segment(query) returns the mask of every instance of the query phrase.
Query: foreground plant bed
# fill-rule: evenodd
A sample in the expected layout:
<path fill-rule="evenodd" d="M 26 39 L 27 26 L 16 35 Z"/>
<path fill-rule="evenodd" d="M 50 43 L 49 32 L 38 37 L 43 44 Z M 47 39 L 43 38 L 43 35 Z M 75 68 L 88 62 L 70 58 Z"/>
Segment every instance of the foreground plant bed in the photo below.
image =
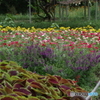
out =
<path fill-rule="evenodd" d="M 32 100 L 70 100 L 70 93 L 71 91 L 78 92 L 87 92 L 76 84 L 75 81 L 69 79 L 65 79 L 59 76 L 54 75 L 50 75 L 44 76 L 34 73 L 30 71 L 28 71 L 19 66 L 16 62 L 8 61 L 3 61 L 1 62 L 0 63 L 0 100 Z"/>

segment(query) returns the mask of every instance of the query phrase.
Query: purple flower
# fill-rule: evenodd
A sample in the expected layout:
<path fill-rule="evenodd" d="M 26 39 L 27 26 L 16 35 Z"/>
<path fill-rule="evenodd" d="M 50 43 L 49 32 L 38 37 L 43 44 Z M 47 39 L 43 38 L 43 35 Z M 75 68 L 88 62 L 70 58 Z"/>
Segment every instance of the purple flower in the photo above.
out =
<path fill-rule="evenodd" d="M 46 72 L 51 71 L 52 71 L 52 66 L 48 66 L 48 64 L 45 69 Z"/>
<path fill-rule="evenodd" d="M 46 48 L 46 49 L 40 52 L 40 55 L 45 59 L 54 60 L 52 59 L 56 56 L 55 55 L 52 49 L 50 48 Z"/>
<path fill-rule="evenodd" d="M 99 59 L 100 57 L 100 55 L 98 55 L 97 54 L 96 59 Z"/>
<path fill-rule="evenodd" d="M 83 51 L 80 51 L 80 54 L 83 54 Z"/>
<path fill-rule="evenodd" d="M 60 73 L 64 71 L 62 69 L 57 71 L 60 72 Z"/>
<path fill-rule="evenodd" d="M 0 62 L 4 61 L 0 59 Z"/>

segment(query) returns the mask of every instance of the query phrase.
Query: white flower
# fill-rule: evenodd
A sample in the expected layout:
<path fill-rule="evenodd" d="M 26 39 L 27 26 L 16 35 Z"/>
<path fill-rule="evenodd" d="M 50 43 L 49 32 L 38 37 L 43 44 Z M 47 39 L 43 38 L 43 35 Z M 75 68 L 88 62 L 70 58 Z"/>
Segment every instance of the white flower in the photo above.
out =
<path fill-rule="evenodd" d="M 24 35 L 21 36 L 24 37 Z"/>

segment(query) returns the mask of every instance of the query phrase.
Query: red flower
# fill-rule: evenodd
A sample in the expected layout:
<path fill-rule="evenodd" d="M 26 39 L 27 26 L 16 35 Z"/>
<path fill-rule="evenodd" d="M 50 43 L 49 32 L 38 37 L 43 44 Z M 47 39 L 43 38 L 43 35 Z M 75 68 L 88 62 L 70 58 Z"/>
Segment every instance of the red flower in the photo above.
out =
<path fill-rule="evenodd" d="M 15 35 L 21 35 L 19 33 L 15 33 Z"/>
<path fill-rule="evenodd" d="M 11 44 L 8 44 L 8 46 L 11 46 Z"/>
<path fill-rule="evenodd" d="M 42 44 L 42 46 L 46 46 L 46 44 Z"/>
<path fill-rule="evenodd" d="M 79 75 L 76 76 L 76 80 L 78 83 L 81 76 Z"/>
<path fill-rule="evenodd" d="M 62 39 L 62 37 L 58 36 L 57 39 Z"/>
<path fill-rule="evenodd" d="M 18 41 L 13 42 L 16 44 L 18 44 Z"/>
<path fill-rule="evenodd" d="M 51 44 L 58 44 L 55 42 L 50 42 L 49 44 L 53 45 Z"/>
<path fill-rule="evenodd" d="M 18 41 L 14 41 L 10 43 L 11 45 L 18 44 Z"/>
<path fill-rule="evenodd" d="M 76 78 L 80 78 L 80 75 L 77 75 Z"/>
<path fill-rule="evenodd" d="M 71 50 L 74 49 L 74 45 L 73 47 L 72 45 Z"/>
<path fill-rule="evenodd" d="M 92 44 L 90 44 L 86 47 L 88 48 L 92 48 Z"/>
<path fill-rule="evenodd" d="M 90 50 L 90 52 L 94 53 L 95 51 Z"/>
<path fill-rule="evenodd" d="M 100 41 L 100 37 L 96 40 Z"/>
<path fill-rule="evenodd" d="M 74 81 L 72 82 L 77 83 L 77 81 Z"/>
<path fill-rule="evenodd" d="M 69 46 L 73 46 L 73 44 L 69 44 Z"/>
<path fill-rule="evenodd" d="M 2 45 L 7 45 L 7 43 L 3 43 Z"/>
<path fill-rule="evenodd" d="M 99 47 L 94 47 L 94 49 L 99 49 Z"/>

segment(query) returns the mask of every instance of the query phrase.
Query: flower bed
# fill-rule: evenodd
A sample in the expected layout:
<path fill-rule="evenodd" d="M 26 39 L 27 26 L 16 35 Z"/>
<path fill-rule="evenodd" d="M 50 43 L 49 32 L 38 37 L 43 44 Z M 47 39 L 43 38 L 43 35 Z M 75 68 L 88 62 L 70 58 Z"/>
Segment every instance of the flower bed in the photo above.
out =
<path fill-rule="evenodd" d="M 65 27 L 60 27 L 60 29 L 51 28 L 45 29 L 35 29 L 34 27 L 26 29 L 26 28 L 17 27 L 13 28 L 8 26 L 9 27 L 2 28 L 4 27 L 0 26 L 0 45 L 1 47 L 6 46 L 10 46 L 14 45 L 19 46 L 23 46 L 24 43 L 26 45 L 27 42 L 31 41 L 35 43 L 40 43 L 38 44 L 43 46 L 52 45 L 50 46 L 54 47 L 58 45 L 65 47 L 70 47 L 72 49 L 78 48 L 82 48 L 86 49 L 85 48 L 92 52 L 94 52 L 94 50 L 98 50 L 100 46 L 99 47 L 100 37 L 100 29 L 96 30 L 92 27 L 90 26 L 73 29 L 70 29 L 70 27 L 64 28 Z"/>
<path fill-rule="evenodd" d="M 100 69 L 100 44 L 99 46 L 100 38 L 100 29 L 96 30 L 92 27 L 90 26 L 73 29 L 69 27 L 63 28 L 65 27 L 61 27 L 58 29 L 54 28 L 40 29 L 35 29 L 34 27 L 30 28 L 12 27 L 6 27 L 0 26 L 0 60 L 9 60 L 18 62 L 22 67 L 33 72 L 35 72 L 42 75 L 46 75 L 47 73 L 53 75 L 58 75 L 62 77 L 67 79 L 68 78 L 76 81 L 78 85 L 87 89 L 88 90 L 90 90 L 89 86 L 90 87 L 94 87 L 99 79 L 99 75 L 98 78 L 95 73 L 99 73 L 98 69 Z"/>

